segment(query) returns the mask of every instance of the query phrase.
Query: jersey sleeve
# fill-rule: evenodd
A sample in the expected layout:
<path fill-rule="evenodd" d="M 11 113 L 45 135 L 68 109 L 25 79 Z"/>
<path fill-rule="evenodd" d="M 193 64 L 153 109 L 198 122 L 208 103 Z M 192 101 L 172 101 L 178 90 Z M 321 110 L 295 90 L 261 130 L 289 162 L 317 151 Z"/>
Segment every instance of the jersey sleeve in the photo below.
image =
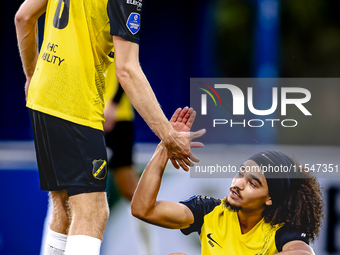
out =
<path fill-rule="evenodd" d="M 194 216 L 194 223 L 189 226 L 189 227 L 185 229 L 181 229 L 181 232 L 186 235 L 187 235 L 193 232 L 197 232 L 200 233 L 202 225 L 204 220 L 204 216 L 209 213 L 217 206 L 221 203 L 221 200 L 205 196 L 195 195 L 185 201 L 181 201 L 179 202 L 187 206 L 192 212 Z"/>
<path fill-rule="evenodd" d="M 299 240 L 304 242 L 309 245 L 309 242 L 306 236 L 306 233 L 301 232 L 293 230 L 291 230 L 286 226 L 284 226 L 282 227 L 276 231 L 275 240 L 276 247 L 278 251 L 278 252 L 282 252 L 282 249 L 285 244 L 291 241 L 295 241 Z"/>
<path fill-rule="evenodd" d="M 139 36 L 141 16 L 142 0 L 108 0 L 108 6 L 107 10 L 110 22 L 110 34 L 122 37 L 126 40 L 139 44 Z"/>

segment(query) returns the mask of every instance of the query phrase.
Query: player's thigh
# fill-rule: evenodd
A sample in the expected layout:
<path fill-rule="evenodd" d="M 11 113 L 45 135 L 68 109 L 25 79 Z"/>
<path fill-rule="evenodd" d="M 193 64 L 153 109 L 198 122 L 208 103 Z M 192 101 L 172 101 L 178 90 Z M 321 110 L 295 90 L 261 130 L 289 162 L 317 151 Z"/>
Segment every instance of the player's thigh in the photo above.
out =
<path fill-rule="evenodd" d="M 71 209 L 72 221 L 69 232 L 69 235 L 82 235 L 91 236 L 103 240 L 106 225 L 109 214 L 109 209 L 108 207 L 106 193 L 104 192 L 94 192 L 90 193 L 83 193 L 75 195 L 69 197 L 69 201 Z"/>

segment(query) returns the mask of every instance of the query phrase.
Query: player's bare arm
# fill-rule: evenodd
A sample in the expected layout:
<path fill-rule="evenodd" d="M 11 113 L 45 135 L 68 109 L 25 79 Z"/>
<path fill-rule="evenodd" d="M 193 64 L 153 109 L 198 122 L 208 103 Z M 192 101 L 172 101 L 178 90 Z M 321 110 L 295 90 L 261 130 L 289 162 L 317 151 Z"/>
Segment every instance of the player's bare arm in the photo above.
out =
<path fill-rule="evenodd" d="M 24 72 L 26 77 L 25 91 L 26 97 L 29 84 L 35 68 L 38 57 L 38 38 L 37 21 L 40 16 L 46 11 L 47 0 L 26 0 L 21 6 L 15 16 L 15 23 L 17 35 L 18 44 L 21 58 L 23 65 Z"/>
<path fill-rule="evenodd" d="M 170 122 L 173 128 L 178 131 L 183 132 L 190 132 L 192 126 L 196 116 L 196 111 L 195 111 L 191 108 L 185 107 L 183 110 L 180 108 L 177 109 L 170 120 Z M 191 148 L 200 148 L 204 145 L 198 142 L 191 142 L 190 145 Z M 174 159 L 176 158 L 171 158 L 171 155 L 168 155 L 173 165 L 178 169 L 179 167 L 178 163 L 182 163 L 184 163 L 180 161 L 178 162 Z M 191 159 L 197 163 L 199 159 L 197 158 L 192 154 L 191 155 Z M 190 169 L 183 164 L 181 166 L 184 170 L 188 171 Z"/>
<path fill-rule="evenodd" d="M 165 167 L 168 160 L 168 154 L 167 149 L 161 142 L 158 146 L 151 160 L 144 171 L 138 185 L 133 198 L 131 206 L 132 214 L 142 220 L 152 224 L 167 228 L 180 229 L 189 227 L 194 221 L 194 216 L 188 207 L 180 203 L 169 201 L 156 201 Z M 190 130 L 193 120 L 190 116 L 190 112 L 187 107 L 183 111 L 178 108 L 171 120 L 174 127 L 179 131 L 183 131 Z M 201 130 L 193 134 L 193 137 L 199 137 L 203 135 L 205 131 Z M 194 147 L 203 147 L 198 144 Z"/>
<path fill-rule="evenodd" d="M 304 242 L 302 241 L 296 240 L 298 241 L 292 241 L 285 244 L 282 249 L 282 252 L 278 253 L 278 254 L 297 255 L 315 255 L 315 254 L 312 248 Z"/>
<path fill-rule="evenodd" d="M 116 74 L 126 94 L 135 108 L 158 137 L 162 140 L 170 155 L 170 158 L 176 159 L 183 168 L 183 163 L 190 165 L 189 156 L 190 158 L 190 133 L 180 133 L 173 129 L 161 109 L 151 87 L 140 66 L 138 57 L 139 49 L 139 45 L 128 41 L 118 36 L 113 36 L 113 40 L 115 51 L 115 56 Z M 178 164 L 174 166 L 178 169 Z"/>
<path fill-rule="evenodd" d="M 177 229 L 189 227 L 194 221 L 194 216 L 188 207 L 180 203 L 169 201 L 157 201 L 157 197 L 159 190 L 164 170 L 168 160 L 167 150 L 160 142 L 151 160 L 145 170 L 139 182 L 133 197 L 131 207 L 132 214 L 136 217 L 142 220 L 152 224 L 167 228 Z"/>

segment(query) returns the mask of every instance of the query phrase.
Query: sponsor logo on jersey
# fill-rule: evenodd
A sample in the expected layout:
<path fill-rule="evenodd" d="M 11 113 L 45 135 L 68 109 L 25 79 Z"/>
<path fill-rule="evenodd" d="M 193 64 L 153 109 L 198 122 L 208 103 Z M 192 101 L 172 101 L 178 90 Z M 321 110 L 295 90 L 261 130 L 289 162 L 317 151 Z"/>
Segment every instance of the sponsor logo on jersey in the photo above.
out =
<path fill-rule="evenodd" d="M 126 2 L 127 4 L 136 5 L 137 9 L 137 11 L 141 11 L 142 5 L 142 0 L 126 0 Z"/>
<path fill-rule="evenodd" d="M 214 243 L 218 245 L 218 246 L 222 248 L 215 240 L 211 237 L 212 233 L 208 233 L 210 234 L 207 234 L 207 238 L 210 240 L 208 242 L 213 248 L 214 246 L 213 242 Z"/>
<path fill-rule="evenodd" d="M 101 159 L 99 160 L 93 160 L 92 165 L 93 163 L 93 168 L 92 173 L 95 179 L 101 180 L 105 178 L 107 174 L 107 162 L 105 160 L 101 160 Z"/>
<path fill-rule="evenodd" d="M 136 13 L 131 13 L 128 18 L 127 21 L 126 25 L 132 34 L 135 35 L 140 29 L 140 14 Z"/>

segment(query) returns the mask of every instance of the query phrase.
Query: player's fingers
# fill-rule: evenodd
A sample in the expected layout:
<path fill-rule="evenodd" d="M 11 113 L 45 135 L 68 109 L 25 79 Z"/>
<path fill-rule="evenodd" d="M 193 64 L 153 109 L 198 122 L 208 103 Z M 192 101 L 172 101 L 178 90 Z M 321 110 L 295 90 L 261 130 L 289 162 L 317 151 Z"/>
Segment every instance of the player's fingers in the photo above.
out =
<path fill-rule="evenodd" d="M 179 115 L 182 110 L 181 108 L 178 108 L 174 113 L 171 118 L 170 121 L 171 122 L 176 122 L 177 119 Z"/>
<path fill-rule="evenodd" d="M 178 119 L 177 117 L 177 122 L 182 122 L 183 119 L 186 114 L 189 110 L 189 109 L 190 108 L 187 107 L 183 108 L 183 109 L 180 113 Z"/>
<path fill-rule="evenodd" d="M 182 160 L 178 159 L 177 162 L 181 167 L 183 170 L 188 171 L 189 171 L 189 167 L 185 164 L 184 163 Z"/>
<path fill-rule="evenodd" d="M 187 125 L 188 123 L 189 118 L 190 120 L 190 116 L 193 110 L 191 107 L 186 113 L 183 118 L 182 122 Z"/>
<path fill-rule="evenodd" d="M 186 165 L 191 167 L 194 166 L 193 162 L 190 161 L 189 157 L 183 157 L 182 160 Z"/>
<path fill-rule="evenodd" d="M 200 161 L 191 151 L 190 156 L 191 161 L 198 163 Z"/>
<path fill-rule="evenodd" d="M 189 122 L 188 120 L 187 125 L 190 129 L 191 128 L 194 122 L 196 115 L 196 111 L 194 111 L 191 107 L 192 111 L 192 113 L 191 111 Z"/>
<path fill-rule="evenodd" d="M 199 137 L 203 136 L 206 132 L 206 129 L 202 129 L 200 130 L 195 132 L 191 132 L 190 135 L 190 140 L 192 140 Z"/>
<path fill-rule="evenodd" d="M 190 144 L 190 148 L 204 148 L 204 144 L 200 142 L 191 142 Z"/>
<path fill-rule="evenodd" d="M 175 168 L 178 169 L 181 167 L 177 164 L 177 162 L 174 158 L 170 158 L 170 160 Z"/>

